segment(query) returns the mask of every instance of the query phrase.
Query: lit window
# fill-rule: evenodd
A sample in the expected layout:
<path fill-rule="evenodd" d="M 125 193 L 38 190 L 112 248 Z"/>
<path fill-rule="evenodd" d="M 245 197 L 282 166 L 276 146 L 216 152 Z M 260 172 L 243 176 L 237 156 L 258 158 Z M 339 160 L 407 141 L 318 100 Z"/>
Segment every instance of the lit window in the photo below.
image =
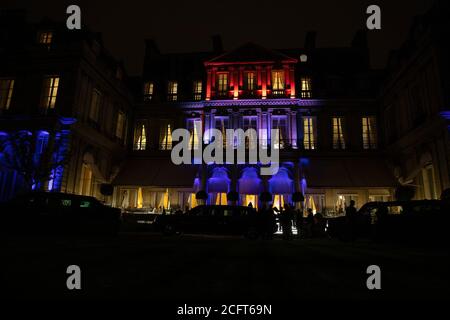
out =
<path fill-rule="evenodd" d="M 160 150 L 171 150 L 172 148 L 172 126 L 170 123 L 164 122 L 160 128 Z"/>
<path fill-rule="evenodd" d="M 215 205 L 226 205 L 228 204 L 227 197 L 227 193 L 216 193 L 215 196 Z M 224 214 L 226 217 L 226 208 Z"/>
<path fill-rule="evenodd" d="M 144 124 L 138 124 L 135 129 L 134 146 L 134 150 L 145 150 L 146 148 L 146 129 Z"/>
<path fill-rule="evenodd" d="M 14 84 L 14 80 L 12 79 L 0 79 L 0 110 L 5 108 L 5 110 L 9 109 L 13 92 Z"/>
<path fill-rule="evenodd" d="M 309 57 L 305 54 L 301 54 L 300 56 L 300 60 L 302 63 L 307 62 L 308 58 Z"/>
<path fill-rule="evenodd" d="M 117 118 L 116 131 L 115 136 L 122 140 L 124 131 L 125 123 L 125 114 L 121 111 L 119 111 L 118 114 Z"/>
<path fill-rule="evenodd" d="M 301 97 L 304 98 L 310 98 L 312 97 L 311 86 L 311 78 L 307 77 L 302 77 L 301 80 Z"/>
<path fill-rule="evenodd" d="M 144 86 L 144 101 L 149 101 L 153 99 L 154 87 L 154 83 L 152 82 L 146 82 Z"/>
<path fill-rule="evenodd" d="M 201 137 L 199 135 L 201 134 L 202 130 L 202 121 L 199 119 L 188 119 L 187 126 L 188 131 L 189 129 L 190 135 L 189 146 L 189 150 L 195 149 L 193 150 L 195 150 L 199 149 L 201 141 Z"/>
<path fill-rule="evenodd" d="M 272 119 L 272 129 L 278 129 L 278 134 L 275 136 L 271 137 L 273 144 L 274 149 L 284 149 L 286 146 L 288 142 L 287 120 L 287 116 L 273 116 Z"/>
<path fill-rule="evenodd" d="M 335 117 L 332 119 L 333 127 L 333 149 L 344 149 L 346 148 L 345 143 L 343 131 L 343 118 L 339 117 Z"/>
<path fill-rule="evenodd" d="M 225 96 L 227 95 L 228 87 L 228 74 L 226 73 L 219 73 L 217 76 L 217 85 L 218 95 L 221 96 Z"/>
<path fill-rule="evenodd" d="M 168 86 L 168 101 L 177 101 L 178 85 L 179 84 L 175 81 L 169 81 Z"/>
<path fill-rule="evenodd" d="M 245 75 L 245 89 L 249 91 L 255 90 L 255 81 L 256 77 L 254 72 L 246 72 Z"/>
<path fill-rule="evenodd" d="M 335 211 L 340 215 L 345 214 L 345 209 L 349 206 L 351 201 L 355 201 L 355 207 L 357 208 L 359 203 L 358 199 L 358 195 L 350 194 L 338 194 L 335 205 Z"/>
<path fill-rule="evenodd" d="M 316 136 L 315 132 L 316 128 L 316 121 L 315 117 L 304 117 L 303 120 L 303 131 L 304 129 L 303 141 L 304 149 L 308 150 L 312 150 L 316 149 Z"/>
<path fill-rule="evenodd" d="M 91 101 L 89 113 L 89 118 L 95 122 L 99 121 L 98 120 L 99 113 L 102 97 L 102 95 L 100 91 L 96 89 L 92 90 Z"/>
<path fill-rule="evenodd" d="M 51 32 L 41 32 L 39 35 L 39 43 L 41 44 L 50 45 L 52 43 L 53 37 L 53 33 Z"/>
<path fill-rule="evenodd" d="M 272 83 L 273 95 L 284 95 L 284 88 L 285 90 L 284 83 L 284 71 L 272 71 Z"/>
<path fill-rule="evenodd" d="M 363 148 L 366 149 L 376 149 L 377 147 L 377 136 L 376 123 L 376 119 L 375 115 L 370 117 L 363 117 L 362 120 L 362 126 L 363 144 Z"/>
<path fill-rule="evenodd" d="M 202 81 L 194 81 L 193 87 L 194 95 L 194 100 L 196 100 L 197 101 L 202 99 Z"/>
<path fill-rule="evenodd" d="M 58 77 L 52 76 L 48 76 L 44 78 L 43 91 L 41 103 L 41 107 L 45 109 L 54 109 L 55 107 L 60 78 Z"/>

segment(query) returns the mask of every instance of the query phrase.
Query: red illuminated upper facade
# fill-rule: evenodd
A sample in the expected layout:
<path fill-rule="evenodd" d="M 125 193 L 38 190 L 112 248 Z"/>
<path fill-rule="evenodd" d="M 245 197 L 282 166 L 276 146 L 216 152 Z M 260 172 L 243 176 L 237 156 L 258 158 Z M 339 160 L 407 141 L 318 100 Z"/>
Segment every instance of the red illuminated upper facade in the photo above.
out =
<path fill-rule="evenodd" d="M 248 43 L 230 52 L 226 53 L 207 61 L 204 63 L 207 75 L 206 84 L 206 100 L 219 99 L 262 98 L 260 99 L 273 98 L 296 98 L 295 66 L 298 62 L 298 60 L 278 52 L 267 49 L 251 43 Z"/>

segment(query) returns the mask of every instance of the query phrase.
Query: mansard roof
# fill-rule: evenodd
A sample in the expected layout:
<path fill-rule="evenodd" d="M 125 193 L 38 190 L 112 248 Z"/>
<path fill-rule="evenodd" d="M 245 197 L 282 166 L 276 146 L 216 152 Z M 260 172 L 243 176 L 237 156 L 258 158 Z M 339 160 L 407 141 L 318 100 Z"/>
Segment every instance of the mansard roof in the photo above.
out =
<path fill-rule="evenodd" d="M 210 60 L 205 62 L 206 66 L 210 65 L 231 64 L 244 64 L 253 63 L 257 64 L 262 63 L 297 63 L 297 59 L 296 59 L 277 51 L 268 49 L 253 43 L 249 42 L 233 50 L 220 55 Z"/>

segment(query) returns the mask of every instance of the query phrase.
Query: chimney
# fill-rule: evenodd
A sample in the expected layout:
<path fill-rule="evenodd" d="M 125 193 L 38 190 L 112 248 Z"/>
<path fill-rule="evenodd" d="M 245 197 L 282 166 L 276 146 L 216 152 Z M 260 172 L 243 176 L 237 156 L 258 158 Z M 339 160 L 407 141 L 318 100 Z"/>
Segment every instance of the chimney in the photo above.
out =
<path fill-rule="evenodd" d="M 310 50 L 315 49 L 316 43 L 316 35 L 317 35 L 316 31 L 308 31 L 306 34 L 305 38 L 305 42 L 304 45 L 305 49 Z"/>
<path fill-rule="evenodd" d="M 351 46 L 355 48 L 367 49 L 368 48 L 367 33 L 365 30 L 361 29 L 356 32 L 352 41 Z"/>
<path fill-rule="evenodd" d="M 211 36 L 213 48 L 214 53 L 222 53 L 223 51 L 223 47 L 221 35 L 218 34 Z"/>
<path fill-rule="evenodd" d="M 160 55 L 160 52 L 155 40 L 151 39 L 145 39 L 145 56 L 148 57 L 154 56 L 156 55 Z"/>

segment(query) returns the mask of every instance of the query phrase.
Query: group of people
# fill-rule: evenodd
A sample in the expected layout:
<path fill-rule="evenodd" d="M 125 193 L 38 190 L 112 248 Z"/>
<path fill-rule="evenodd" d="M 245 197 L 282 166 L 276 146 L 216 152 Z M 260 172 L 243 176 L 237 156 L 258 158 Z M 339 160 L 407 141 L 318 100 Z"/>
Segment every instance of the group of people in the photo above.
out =
<path fill-rule="evenodd" d="M 293 240 L 293 227 L 295 226 L 297 230 L 297 239 L 305 238 L 320 237 L 325 235 L 325 221 L 320 213 L 314 214 L 312 209 L 307 209 L 307 214 L 306 219 L 303 215 L 303 211 L 295 208 L 289 204 L 285 204 L 283 208 L 272 207 L 265 205 L 258 211 L 263 222 L 263 230 L 265 230 L 270 238 L 275 231 L 281 231 L 284 240 Z M 278 219 L 279 225 L 275 224 Z"/>

